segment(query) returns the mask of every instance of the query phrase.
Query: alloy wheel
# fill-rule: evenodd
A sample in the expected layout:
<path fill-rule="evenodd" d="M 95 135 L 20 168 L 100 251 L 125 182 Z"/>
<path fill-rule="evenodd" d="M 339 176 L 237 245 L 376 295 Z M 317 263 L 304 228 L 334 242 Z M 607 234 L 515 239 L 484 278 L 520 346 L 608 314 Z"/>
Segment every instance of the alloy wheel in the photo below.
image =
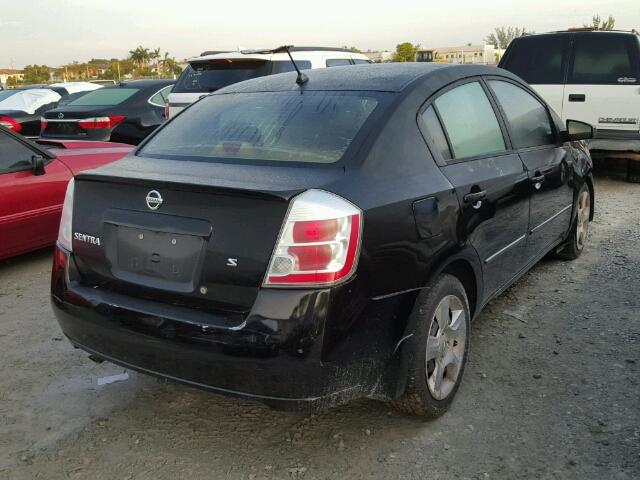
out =
<path fill-rule="evenodd" d="M 582 191 L 578 199 L 577 219 L 576 238 L 576 244 L 579 250 L 583 249 L 586 242 L 590 219 L 590 211 L 591 207 L 590 202 L 590 195 L 588 191 Z"/>
<path fill-rule="evenodd" d="M 432 396 L 437 400 L 443 400 L 451 393 L 455 386 L 462 369 L 467 338 L 466 316 L 463 301 L 455 295 L 448 295 L 442 299 L 435 310 L 430 326 L 426 349 L 426 369 L 427 385 Z"/>

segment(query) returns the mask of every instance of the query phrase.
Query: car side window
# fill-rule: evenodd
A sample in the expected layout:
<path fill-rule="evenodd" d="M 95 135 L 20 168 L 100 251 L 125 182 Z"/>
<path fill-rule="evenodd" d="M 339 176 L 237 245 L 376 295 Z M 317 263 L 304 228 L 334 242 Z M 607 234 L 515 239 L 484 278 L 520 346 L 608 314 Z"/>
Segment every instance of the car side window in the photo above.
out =
<path fill-rule="evenodd" d="M 360 59 L 352 59 L 353 63 L 356 64 L 369 64 L 374 63 L 370 60 Z"/>
<path fill-rule="evenodd" d="M 0 132 L 0 174 L 18 171 L 31 168 L 31 158 L 34 154 L 33 151 L 8 135 Z"/>
<path fill-rule="evenodd" d="M 506 152 L 506 145 L 494 110 L 480 83 L 476 81 L 464 84 L 446 92 L 438 97 L 434 103 L 442 122 L 449 141 L 453 158 L 458 159 L 503 152 Z"/>
<path fill-rule="evenodd" d="M 166 100 L 173 86 L 174 85 L 170 85 L 165 87 L 152 96 L 149 100 L 149 102 L 157 106 L 164 107 L 165 100 Z"/>
<path fill-rule="evenodd" d="M 429 106 L 421 115 L 422 124 L 421 129 L 428 143 L 434 147 L 436 151 L 440 154 L 445 161 L 452 159 L 451 151 L 442 126 L 433 106 Z"/>
<path fill-rule="evenodd" d="M 326 62 L 326 66 L 329 67 L 338 66 L 351 65 L 351 60 L 346 58 L 342 59 L 327 59 Z"/>
<path fill-rule="evenodd" d="M 602 33 L 604 34 L 576 35 L 574 57 L 569 76 L 569 84 L 631 84 L 639 82 L 637 60 L 634 56 L 628 36 L 624 35 Z"/>
<path fill-rule="evenodd" d="M 275 74 L 288 72 L 295 71 L 295 68 L 293 64 L 290 60 L 283 61 L 279 60 L 277 61 L 272 61 L 272 74 Z M 306 70 L 312 68 L 311 61 L 307 60 L 296 60 L 296 64 L 300 70 Z"/>
<path fill-rule="evenodd" d="M 567 45 L 566 36 L 556 35 L 544 35 L 537 37 L 522 37 L 514 41 L 501 67 L 513 72 L 530 84 L 563 84 L 563 66 L 567 51 Z"/>
<path fill-rule="evenodd" d="M 489 84 L 505 114 L 511 128 L 512 141 L 516 148 L 525 148 L 555 144 L 555 136 L 551 124 L 549 114 L 545 106 L 529 93 L 512 83 L 498 80 L 489 80 Z"/>

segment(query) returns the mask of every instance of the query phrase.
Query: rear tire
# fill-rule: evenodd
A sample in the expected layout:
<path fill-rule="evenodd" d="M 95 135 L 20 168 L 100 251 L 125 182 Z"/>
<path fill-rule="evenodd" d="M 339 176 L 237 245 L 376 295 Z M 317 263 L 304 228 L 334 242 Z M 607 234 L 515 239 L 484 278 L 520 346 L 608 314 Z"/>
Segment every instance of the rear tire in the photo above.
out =
<path fill-rule="evenodd" d="M 391 403 L 395 408 L 405 413 L 431 419 L 438 417 L 445 413 L 451 404 L 459 387 L 466 365 L 469 347 L 470 313 L 466 292 L 459 280 L 452 275 L 444 274 L 437 278 L 433 285 L 422 291 L 415 304 L 409 320 L 414 327 L 414 335 L 411 339 L 407 386 L 403 395 Z"/>
<path fill-rule="evenodd" d="M 584 249 L 587 240 L 590 221 L 592 201 L 590 191 L 586 184 L 579 190 L 576 206 L 577 212 L 566 244 L 557 254 L 558 257 L 566 260 L 574 260 L 578 258 Z"/>

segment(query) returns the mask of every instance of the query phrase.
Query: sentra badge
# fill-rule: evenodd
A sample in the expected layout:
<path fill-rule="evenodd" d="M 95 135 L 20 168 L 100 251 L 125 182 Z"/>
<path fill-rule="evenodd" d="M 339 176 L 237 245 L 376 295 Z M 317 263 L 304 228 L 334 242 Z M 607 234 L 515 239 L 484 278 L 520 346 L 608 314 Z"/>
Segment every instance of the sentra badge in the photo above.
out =
<path fill-rule="evenodd" d="M 74 239 L 78 241 L 91 244 L 100 246 L 101 245 L 101 241 L 99 237 L 94 236 L 81 233 L 75 231 L 74 235 Z"/>

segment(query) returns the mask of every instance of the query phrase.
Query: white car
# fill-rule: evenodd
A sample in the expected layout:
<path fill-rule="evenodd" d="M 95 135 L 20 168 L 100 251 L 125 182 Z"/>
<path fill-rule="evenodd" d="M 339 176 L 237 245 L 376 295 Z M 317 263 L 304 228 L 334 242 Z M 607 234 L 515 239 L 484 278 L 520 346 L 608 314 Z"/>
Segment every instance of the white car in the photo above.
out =
<path fill-rule="evenodd" d="M 257 77 L 295 71 L 287 52 L 249 51 L 244 50 L 228 52 L 205 52 L 199 56 L 188 60 L 189 64 L 180 76 L 168 97 L 165 115 L 168 118 L 175 115 L 184 108 L 207 94 L 231 84 Z M 366 56 L 346 49 L 322 47 L 291 47 L 289 51 L 300 70 L 366 63 L 372 63 Z"/>
<path fill-rule="evenodd" d="M 597 127 L 595 137 L 589 143 L 591 150 L 605 150 L 640 151 L 640 36 L 637 32 L 580 30 L 532 35 L 516 38 L 508 48 L 498 66 L 516 74 L 528 82 L 561 116 L 563 120 L 572 119 L 586 122 Z"/>

